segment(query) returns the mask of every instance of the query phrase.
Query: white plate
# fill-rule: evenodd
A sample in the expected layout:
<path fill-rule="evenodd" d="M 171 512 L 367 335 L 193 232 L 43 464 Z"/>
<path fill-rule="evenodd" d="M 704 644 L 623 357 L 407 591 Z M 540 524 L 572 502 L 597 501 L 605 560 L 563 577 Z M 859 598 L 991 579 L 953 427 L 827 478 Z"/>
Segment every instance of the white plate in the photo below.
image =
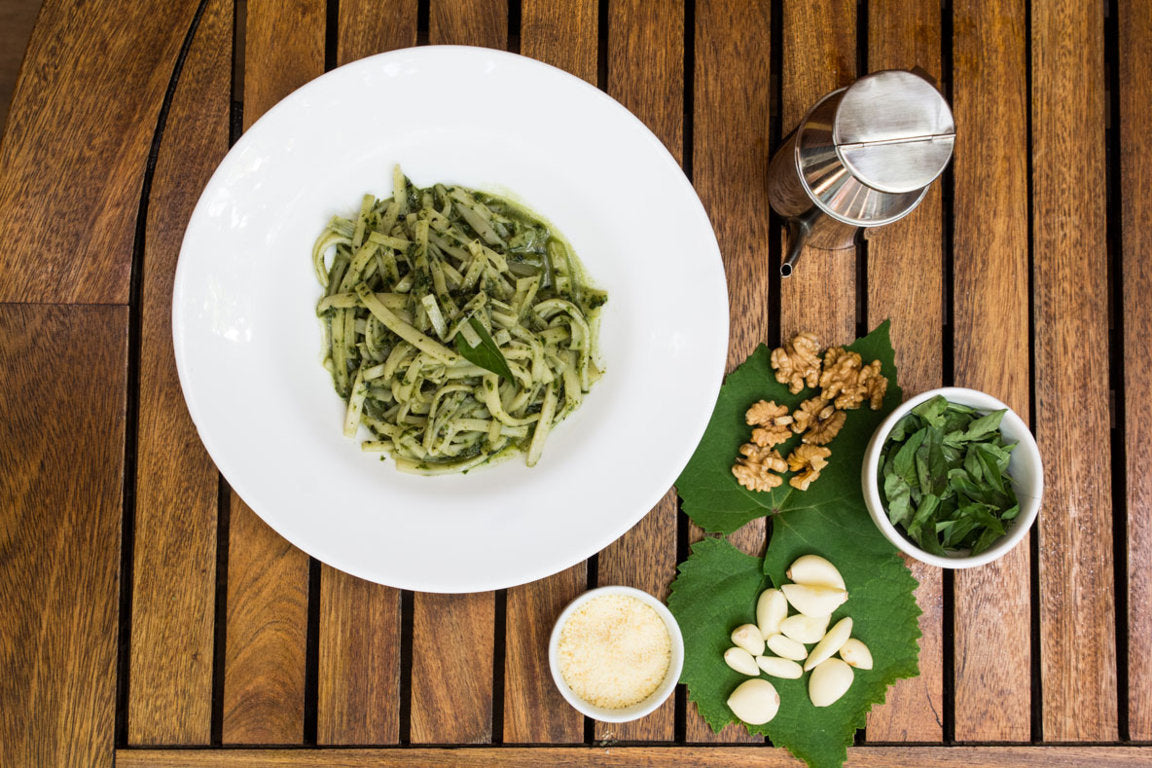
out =
<path fill-rule="evenodd" d="M 493 50 L 461 47 L 426 47 L 381 54 L 336 69 L 297 90 L 264 115 L 228 153 L 201 196 L 185 234 L 174 285 L 173 326 L 177 366 L 190 413 L 209 452 L 233 488 L 278 533 L 319 560 L 360 577 L 401 588 L 440 592 L 480 591 L 513 586 L 557 572 L 599 551 L 637 522 L 671 486 L 703 433 L 718 392 L 727 353 L 728 305 L 722 262 L 712 228 L 694 190 L 659 140 L 618 103 L 574 76 L 530 59 Z M 514 196 L 553 223 L 573 245 L 593 281 L 610 294 L 600 322 L 604 375 L 581 407 L 552 433 L 539 465 L 529 470 L 520 458 L 462 476 L 428 478 L 402 474 L 341 435 L 343 405 L 321 363 L 321 329 L 313 308 L 321 293 L 309 261 L 312 243 L 332 214 L 352 215 L 367 190 L 386 198 L 396 162 L 420 186 L 444 181 Z"/>

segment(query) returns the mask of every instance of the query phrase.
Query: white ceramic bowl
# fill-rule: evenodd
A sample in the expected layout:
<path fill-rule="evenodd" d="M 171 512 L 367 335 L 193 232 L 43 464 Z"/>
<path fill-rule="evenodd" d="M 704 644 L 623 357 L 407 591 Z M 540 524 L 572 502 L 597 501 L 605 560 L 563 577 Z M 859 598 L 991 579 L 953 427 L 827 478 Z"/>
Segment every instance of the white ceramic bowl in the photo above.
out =
<path fill-rule="evenodd" d="M 1013 548 L 1025 535 L 1037 517 L 1043 492 L 1043 471 L 1041 459 L 1034 437 L 1024 421 L 1001 401 L 980 391 L 964 388 L 949 387 L 931 390 L 912 397 L 891 413 L 874 433 L 865 452 L 862 469 L 864 497 L 872 519 L 884 535 L 899 549 L 915 559 L 938 567 L 955 569 L 975 567 L 997 560 Z M 959 550 L 946 557 L 925 552 L 899 532 L 889 519 L 880 496 L 878 476 L 881 451 L 889 434 L 899 420 L 915 407 L 940 394 L 950 401 L 971 407 L 985 413 L 1008 408 L 1001 424 L 1001 432 L 1006 440 L 1018 444 L 1012 453 L 1008 469 L 1020 506 L 1020 511 L 1002 538 L 987 550 L 975 556 L 968 555 L 966 550 Z"/>
<path fill-rule="evenodd" d="M 549 641 L 549 663 L 554 683 L 568 703 L 582 714 L 604 722 L 626 722 L 641 718 L 649 714 L 662 704 L 671 694 L 679 679 L 683 664 L 684 654 L 683 638 L 677 622 L 665 605 L 647 592 L 625 586 L 605 586 L 585 592 L 574 600 L 562 611 L 555 624 Z M 637 598 L 654 609 L 664 622 L 671 639 L 671 658 L 665 678 L 653 693 L 641 702 L 626 708 L 608 709 L 595 706 L 576 695 L 564 680 L 560 670 L 558 652 L 561 630 L 573 612 L 595 597 L 612 594 L 626 595 Z"/>

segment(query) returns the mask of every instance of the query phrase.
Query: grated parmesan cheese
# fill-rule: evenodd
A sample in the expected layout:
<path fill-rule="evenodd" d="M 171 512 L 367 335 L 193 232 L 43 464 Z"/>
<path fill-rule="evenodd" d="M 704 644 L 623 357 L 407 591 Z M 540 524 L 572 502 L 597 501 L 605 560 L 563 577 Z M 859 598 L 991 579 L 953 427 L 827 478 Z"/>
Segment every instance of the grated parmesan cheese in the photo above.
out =
<path fill-rule="evenodd" d="M 642 702 L 657 689 L 666 676 L 671 660 L 671 639 L 665 623 L 652 607 L 631 595 L 605 594 L 592 599 L 572 613 L 562 628 L 558 646 L 561 676 L 577 696 L 595 706 L 610 709 L 619 709 Z"/>

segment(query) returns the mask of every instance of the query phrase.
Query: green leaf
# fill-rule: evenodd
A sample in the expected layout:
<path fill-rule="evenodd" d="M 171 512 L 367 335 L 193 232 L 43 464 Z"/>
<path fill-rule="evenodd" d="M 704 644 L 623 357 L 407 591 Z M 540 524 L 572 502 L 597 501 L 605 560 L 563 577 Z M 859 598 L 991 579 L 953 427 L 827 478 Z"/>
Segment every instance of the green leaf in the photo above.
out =
<path fill-rule="evenodd" d="M 938 395 L 912 408 L 911 413 L 923 419 L 928 425 L 939 429 L 943 427 L 944 423 L 944 414 L 948 407 L 948 401 L 942 395 Z"/>
<path fill-rule="evenodd" d="M 503 354 L 495 343 L 492 337 L 475 316 L 469 318 L 469 324 L 480 338 L 480 343 L 474 347 L 468 344 L 461 333 L 457 333 L 455 340 L 455 348 L 460 355 L 477 366 L 503 377 L 507 380 L 512 381 L 512 373 Z"/>
<path fill-rule="evenodd" d="M 770 679 L 782 698 L 779 712 L 769 724 L 745 727 L 749 732 L 763 735 L 815 768 L 841 766 L 857 729 L 864 726 L 870 707 L 884 701 L 888 686 L 898 679 L 917 676 L 919 610 L 911 594 L 917 584 L 898 555 L 870 522 L 843 508 L 822 508 L 803 512 L 791 512 L 775 518 L 771 541 L 763 562 L 740 551 L 725 540 L 706 538 L 693 545 L 690 557 L 681 564 L 668 601 L 684 636 L 685 658 L 681 679 L 703 718 L 714 731 L 737 721 L 725 703 L 732 690 L 746 678 L 726 666 L 722 653 L 731 646 L 729 634 L 737 625 L 754 621 L 757 596 L 766 587 L 765 572 L 775 586 L 786 582 L 784 571 L 800 555 L 814 553 L 830 559 L 842 573 L 851 597 L 833 614 L 832 623 L 847 615 L 853 617 L 853 633 L 873 651 L 874 669 L 856 671 L 851 689 L 830 708 L 814 708 L 807 694 L 808 673 L 798 680 Z"/>
<path fill-rule="evenodd" d="M 726 704 L 727 697 L 736 686 L 746 678 L 728 667 L 723 660 L 723 653 L 731 646 L 730 633 L 737 625 L 755 622 L 755 603 L 766 582 L 760 559 L 743 553 L 725 540 L 706 538 L 693 545 L 690 557 L 680 564 L 668 598 L 668 606 L 676 617 L 683 636 L 685 651 L 681 682 L 687 684 L 689 698 L 696 702 L 700 714 L 716 732 L 735 719 Z"/>
<path fill-rule="evenodd" d="M 918 675 L 919 610 L 912 595 L 917 583 L 892 545 L 873 524 L 864 503 L 859 476 L 863 453 L 874 429 L 901 399 L 886 323 L 850 347 L 866 360 L 879 359 L 890 384 L 882 411 L 863 408 L 849 412 L 845 427 L 831 444 L 830 464 L 806 493 L 784 485 L 770 493 L 750 493 L 737 484 L 729 469 L 749 431 L 743 417 L 748 405 L 762 398 L 794 407 L 803 399 L 776 382 L 768 363 L 769 351 L 763 346 L 727 378 L 706 434 L 677 484 L 686 512 L 706 530 L 730 532 L 752 519 L 771 513 L 771 538 L 762 563 L 723 540 L 707 538 L 694 545 L 690 557 L 681 564 L 668 602 L 685 638 L 685 661 L 681 679 L 704 719 L 715 731 L 736 720 L 725 703 L 732 690 L 746 678 L 726 667 L 722 654 L 731 644 L 729 634 L 737 625 L 755 621 L 755 604 L 767 576 L 774 585 L 784 584 L 786 568 L 802 554 L 820 554 L 835 564 L 843 576 L 851 597 L 831 618 L 853 617 L 853 633 L 873 650 L 874 670 L 856 670 L 854 683 L 844 697 L 829 708 L 813 708 L 807 693 L 808 672 L 799 680 L 771 679 L 781 696 L 781 708 L 770 724 L 745 727 L 752 733 L 763 734 L 815 768 L 841 766 L 857 729 L 864 726 L 870 707 L 884 700 L 888 686 L 898 679 Z"/>
<path fill-rule="evenodd" d="M 753 492 L 741 487 L 730 471 L 741 444 L 749 440 L 750 428 L 745 424 L 744 414 L 750 405 L 762 399 L 796 408 L 808 393 L 791 394 L 786 386 L 777 382 L 769 362 L 770 350 L 763 344 L 741 365 L 726 378 L 704 436 L 676 483 L 686 514 L 707 531 L 731 533 L 753 519 L 766 515 L 839 503 L 845 499 L 860 495 L 860 469 L 864 450 L 872 434 L 882 421 L 903 399 L 897 384 L 893 350 L 889 338 L 889 323 L 885 322 L 871 333 L 848 346 L 849 350 L 859 352 L 865 361 L 879 360 L 889 385 L 881 411 L 872 411 L 866 406 L 848 412 L 845 426 L 829 446 L 832 451 L 828 466 L 806 492 L 797 491 L 786 483 L 770 492 Z M 782 456 L 788 454 L 794 439 L 780 448 Z"/>

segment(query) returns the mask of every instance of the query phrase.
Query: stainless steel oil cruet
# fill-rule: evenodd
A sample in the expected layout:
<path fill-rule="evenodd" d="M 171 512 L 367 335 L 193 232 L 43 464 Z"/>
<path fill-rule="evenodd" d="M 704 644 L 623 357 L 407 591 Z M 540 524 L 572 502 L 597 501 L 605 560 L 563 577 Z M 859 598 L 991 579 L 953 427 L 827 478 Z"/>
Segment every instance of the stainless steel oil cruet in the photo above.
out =
<path fill-rule="evenodd" d="M 853 246 L 857 230 L 891 223 L 909 214 L 923 199 L 931 183 L 942 173 L 952 156 L 955 128 L 952 113 L 944 97 L 927 79 L 909 70 L 888 70 L 864 76 L 849 87 L 832 91 L 815 104 L 772 159 L 768 177 L 770 205 L 788 221 L 788 251 L 781 267 L 782 276 L 789 277 L 805 245 L 825 249 L 839 249 Z"/>

